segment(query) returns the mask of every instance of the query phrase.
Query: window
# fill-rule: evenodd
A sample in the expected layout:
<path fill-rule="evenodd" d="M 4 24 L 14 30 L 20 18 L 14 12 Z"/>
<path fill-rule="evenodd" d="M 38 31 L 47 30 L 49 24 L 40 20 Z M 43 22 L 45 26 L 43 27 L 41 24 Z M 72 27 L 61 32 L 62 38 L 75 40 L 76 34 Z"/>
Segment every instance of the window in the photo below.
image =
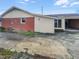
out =
<path fill-rule="evenodd" d="M 25 24 L 26 20 L 25 22 L 25 18 L 21 18 L 21 24 Z"/>
<path fill-rule="evenodd" d="M 54 24 L 56 28 L 61 28 L 61 19 L 55 19 L 55 24 Z"/>
<path fill-rule="evenodd" d="M 0 21 L 2 21 L 2 18 L 0 18 Z"/>

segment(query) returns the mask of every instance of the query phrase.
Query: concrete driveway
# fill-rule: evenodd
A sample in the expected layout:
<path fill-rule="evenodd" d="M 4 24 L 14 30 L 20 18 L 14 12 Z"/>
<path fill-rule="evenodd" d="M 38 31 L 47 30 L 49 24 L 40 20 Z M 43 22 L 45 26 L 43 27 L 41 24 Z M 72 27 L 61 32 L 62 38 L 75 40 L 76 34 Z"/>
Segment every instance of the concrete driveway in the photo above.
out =
<path fill-rule="evenodd" d="M 75 59 L 79 59 L 79 32 L 70 33 L 68 32 L 60 32 L 62 33 L 57 33 L 55 36 L 55 40 L 59 40 L 62 44 L 63 42 L 63 45 L 67 48 L 69 52 L 73 57 Z"/>

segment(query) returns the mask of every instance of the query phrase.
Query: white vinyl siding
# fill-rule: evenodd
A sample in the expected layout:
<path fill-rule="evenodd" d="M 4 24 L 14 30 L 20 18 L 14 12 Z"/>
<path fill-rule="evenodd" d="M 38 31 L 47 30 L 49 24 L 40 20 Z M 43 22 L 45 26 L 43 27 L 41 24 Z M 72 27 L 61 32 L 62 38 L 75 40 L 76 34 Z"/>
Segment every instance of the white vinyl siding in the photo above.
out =
<path fill-rule="evenodd" d="M 54 33 L 54 19 L 50 19 L 46 18 L 35 17 L 35 32 L 48 33 Z"/>
<path fill-rule="evenodd" d="M 11 11 L 3 16 L 3 18 L 12 18 L 25 17 L 33 17 L 33 16 L 29 14 L 19 10 L 14 9 L 16 10 Z"/>

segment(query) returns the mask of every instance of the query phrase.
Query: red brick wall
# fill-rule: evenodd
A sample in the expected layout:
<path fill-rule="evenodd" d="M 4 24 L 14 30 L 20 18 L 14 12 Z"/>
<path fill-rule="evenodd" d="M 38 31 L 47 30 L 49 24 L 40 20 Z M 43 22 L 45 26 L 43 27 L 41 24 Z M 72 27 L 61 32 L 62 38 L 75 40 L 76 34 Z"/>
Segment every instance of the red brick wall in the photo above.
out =
<path fill-rule="evenodd" d="M 29 18 L 25 18 L 25 22 L 26 20 L 25 24 L 21 24 L 20 21 L 21 21 L 20 18 L 4 18 L 2 21 L 2 26 L 6 28 L 7 29 L 10 27 L 14 28 L 16 30 L 29 31 L 35 32 L 34 31 L 34 17 L 27 17 Z"/>

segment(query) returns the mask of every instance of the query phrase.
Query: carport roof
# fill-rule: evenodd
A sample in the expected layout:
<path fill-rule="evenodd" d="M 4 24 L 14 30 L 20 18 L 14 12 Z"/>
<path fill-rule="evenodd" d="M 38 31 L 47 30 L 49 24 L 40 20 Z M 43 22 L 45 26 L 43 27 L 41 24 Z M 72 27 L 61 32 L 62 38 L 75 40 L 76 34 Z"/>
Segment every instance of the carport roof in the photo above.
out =
<path fill-rule="evenodd" d="M 79 19 L 79 13 L 73 13 L 71 14 L 57 14 L 47 15 L 53 17 L 54 17 L 58 19 L 63 19 L 61 18 L 66 19 Z"/>
<path fill-rule="evenodd" d="M 73 13 L 69 14 L 57 14 L 47 15 L 50 16 L 54 17 L 63 16 L 79 16 L 79 13 Z"/>

